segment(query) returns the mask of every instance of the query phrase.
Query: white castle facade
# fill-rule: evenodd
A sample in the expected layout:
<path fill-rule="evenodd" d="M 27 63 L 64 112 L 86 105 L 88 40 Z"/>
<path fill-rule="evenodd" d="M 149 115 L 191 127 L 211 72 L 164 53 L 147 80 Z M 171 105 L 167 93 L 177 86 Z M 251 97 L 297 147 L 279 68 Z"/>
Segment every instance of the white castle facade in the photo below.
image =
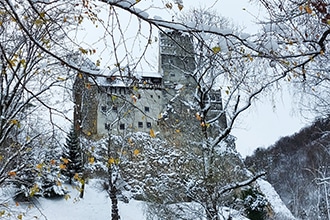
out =
<path fill-rule="evenodd" d="M 171 101 L 179 91 L 187 96 L 192 94 L 197 85 L 192 76 L 195 69 L 194 47 L 192 38 L 188 35 L 173 30 L 174 32 L 160 33 L 159 38 L 159 61 L 158 72 L 135 72 L 126 67 L 117 69 L 112 71 L 95 69 L 91 70 L 93 77 L 80 74 L 76 79 L 74 86 L 74 98 L 75 102 L 74 117 L 74 121 L 75 127 L 85 134 L 89 136 L 101 137 L 109 133 L 124 133 L 130 131 L 134 132 L 137 131 L 148 132 L 151 130 L 158 131 L 157 125 L 158 119 L 164 117 L 164 113 Z M 221 95 L 219 95 L 219 102 L 221 105 Z"/>

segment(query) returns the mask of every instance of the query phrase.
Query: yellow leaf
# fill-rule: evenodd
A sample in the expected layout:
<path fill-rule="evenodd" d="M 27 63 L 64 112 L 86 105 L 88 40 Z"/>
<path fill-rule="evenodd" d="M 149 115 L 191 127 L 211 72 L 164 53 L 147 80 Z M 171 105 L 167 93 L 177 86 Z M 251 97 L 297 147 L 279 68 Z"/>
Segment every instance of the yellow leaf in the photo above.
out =
<path fill-rule="evenodd" d="M 22 214 L 21 214 L 17 216 L 17 219 L 22 220 L 23 216 Z"/>
<path fill-rule="evenodd" d="M 137 149 L 136 148 L 133 152 L 133 153 L 135 156 L 139 154 L 141 152 Z"/>
<path fill-rule="evenodd" d="M 253 61 L 253 57 L 249 54 L 246 56 L 251 60 L 249 61 Z"/>
<path fill-rule="evenodd" d="M 178 9 L 181 11 L 183 9 L 183 5 L 182 4 L 178 4 Z"/>
<path fill-rule="evenodd" d="M 172 3 L 167 3 L 165 4 L 166 8 L 172 9 L 173 6 Z"/>
<path fill-rule="evenodd" d="M 61 81 L 65 81 L 66 79 L 62 77 L 57 77 L 57 80 Z"/>
<path fill-rule="evenodd" d="M 35 185 L 30 189 L 30 195 L 31 197 L 34 196 L 35 193 L 38 192 L 39 192 L 39 186 L 37 184 L 33 184 Z"/>
<path fill-rule="evenodd" d="M 300 12 L 304 11 L 303 10 L 303 6 L 301 4 L 299 7 Z"/>
<path fill-rule="evenodd" d="M 111 158 L 108 159 L 108 164 L 111 165 L 115 163 L 115 159 L 111 157 Z"/>
<path fill-rule="evenodd" d="M 66 199 L 64 200 L 67 200 L 71 198 L 72 197 L 68 194 L 65 194 L 64 198 Z"/>
<path fill-rule="evenodd" d="M 10 124 L 15 125 L 19 128 L 20 128 L 20 122 L 16 119 L 12 119 L 11 121 L 10 119 Z"/>
<path fill-rule="evenodd" d="M 41 18 L 44 18 L 46 13 L 45 12 L 41 12 L 40 15 Z"/>
<path fill-rule="evenodd" d="M 69 159 L 65 158 L 61 158 L 61 160 L 62 160 L 64 164 L 68 164 L 69 163 Z"/>
<path fill-rule="evenodd" d="M 93 164 L 95 162 L 95 158 L 93 157 L 91 157 L 88 159 L 90 164 Z"/>
<path fill-rule="evenodd" d="M 78 76 L 81 80 L 83 77 L 82 73 L 78 73 Z"/>
<path fill-rule="evenodd" d="M 152 138 L 156 137 L 155 133 L 154 133 L 153 129 L 150 129 L 150 135 Z"/>
<path fill-rule="evenodd" d="M 198 121 L 201 121 L 202 119 L 200 115 L 198 114 L 200 113 L 196 113 L 196 117 Z"/>
<path fill-rule="evenodd" d="M 66 169 L 66 165 L 64 164 L 60 164 L 59 167 L 61 170 Z"/>
<path fill-rule="evenodd" d="M 50 162 L 51 165 L 55 165 L 56 164 L 56 160 L 52 159 Z"/>
<path fill-rule="evenodd" d="M 134 145 L 134 143 L 132 139 L 130 137 L 128 140 L 129 145 L 132 146 Z"/>
<path fill-rule="evenodd" d="M 174 130 L 178 133 L 182 132 L 179 130 L 181 129 L 179 129 Z"/>
<path fill-rule="evenodd" d="M 42 19 L 36 19 L 34 22 L 34 24 L 39 25 L 40 25 L 44 22 L 43 21 Z"/>
<path fill-rule="evenodd" d="M 1 218 L 4 214 L 5 216 L 5 211 L 3 210 L 1 210 L 0 212 L 0 216 Z"/>
<path fill-rule="evenodd" d="M 37 169 L 41 170 L 43 166 L 43 164 L 41 163 L 39 164 L 37 164 L 36 167 Z"/>
<path fill-rule="evenodd" d="M 20 63 L 25 67 L 26 65 L 26 61 L 27 60 L 23 59 L 19 61 L 21 62 Z"/>
<path fill-rule="evenodd" d="M 305 11 L 309 14 L 312 14 L 312 10 L 307 4 L 305 7 Z"/>
<path fill-rule="evenodd" d="M 80 47 L 79 50 L 82 54 L 87 54 L 88 52 L 89 51 L 85 49 Z"/>
<path fill-rule="evenodd" d="M 12 177 L 16 176 L 16 172 L 14 171 L 10 171 L 9 170 L 8 175 Z"/>
<path fill-rule="evenodd" d="M 113 102 L 118 98 L 117 96 L 113 95 L 112 94 L 111 98 Z"/>
<path fill-rule="evenodd" d="M 17 60 L 15 59 L 11 59 L 13 60 L 9 60 L 9 65 L 12 67 L 16 66 L 16 64 Z"/>
<path fill-rule="evenodd" d="M 78 180 L 80 178 L 78 173 L 75 173 L 74 178 L 74 179 Z"/>
<path fill-rule="evenodd" d="M 90 90 L 91 88 L 91 84 L 90 83 L 86 83 L 85 86 L 86 88 Z"/>
<path fill-rule="evenodd" d="M 15 205 L 18 206 L 20 205 L 19 202 L 16 202 Z"/>
<path fill-rule="evenodd" d="M 212 48 L 213 53 L 216 54 L 220 52 L 221 50 L 222 49 L 218 46 L 216 46 Z"/>

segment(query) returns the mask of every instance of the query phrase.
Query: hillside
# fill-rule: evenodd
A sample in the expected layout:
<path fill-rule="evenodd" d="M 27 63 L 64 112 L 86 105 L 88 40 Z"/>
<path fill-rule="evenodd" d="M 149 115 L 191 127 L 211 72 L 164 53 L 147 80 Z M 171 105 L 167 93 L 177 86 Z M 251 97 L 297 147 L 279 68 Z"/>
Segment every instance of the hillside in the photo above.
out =
<path fill-rule="evenodd" d="M 330 168 L 327 163 L 330 159 L 330 119 L 319 119 L 310 126 L 305 128 L 291 136 L 281 138 L 273 145 L 266 149 L 262 148 L 257 148 L 253 155 L 246 158 L 245 163 L 252 170 L 256 172 L 261 171 L 267 171 L 267 179 L 279 194 L 285 204 L 290 210 L 294 216 L 303 219 L 330 219 L 328 210 L 329 208 L 329 193 L 328 184 Z"/>

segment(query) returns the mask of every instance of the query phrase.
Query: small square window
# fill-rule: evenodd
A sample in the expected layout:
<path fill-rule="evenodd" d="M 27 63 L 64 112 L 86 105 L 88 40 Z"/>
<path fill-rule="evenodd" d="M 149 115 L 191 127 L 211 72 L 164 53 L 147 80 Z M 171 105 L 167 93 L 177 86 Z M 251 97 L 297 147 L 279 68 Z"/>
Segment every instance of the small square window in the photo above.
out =
<path fill-rule="evenodd" d="M 151 122 L 147 122 L 147 124 L 146 122 L 147 128 L 151 128 Z"/>
<path fill-rule="evenodd" d="M 153 98 L 153 95 L 150 95 L 151 98 Z"/>
<path fill-rule="evenodd" d="M 102 112 L 106 112 L 107 109 L 106 106 L 101 106 L 101 110 Z"/>
<path fill-rule="evenodd" d="M 149 107 L 145 107 L 145 112 L 149 112 L 150 110 L 150 108 Z"/>
<path fill-rule="evenodd" d="M 106 130 L 110 130 L 110 124 L 109 123 L 105 123 L 105 128 Z"/>
<path fill-rule="evenodd" d="M 143 122 L 138 122 L 138 126 L 139 128 L 143 128 Z"/>
<path fill-rule="evenodd" d="M 119 130 L 124 130 L 125 128 L 125 124 L 120 124 L 119 128 L 121 129 Z"/>
<path fill-rule="evenodd" d="M 117 109 L 118 111 L 117 106 L 112 106 L 112 110 L 115 111 L 117 111 Z"/>

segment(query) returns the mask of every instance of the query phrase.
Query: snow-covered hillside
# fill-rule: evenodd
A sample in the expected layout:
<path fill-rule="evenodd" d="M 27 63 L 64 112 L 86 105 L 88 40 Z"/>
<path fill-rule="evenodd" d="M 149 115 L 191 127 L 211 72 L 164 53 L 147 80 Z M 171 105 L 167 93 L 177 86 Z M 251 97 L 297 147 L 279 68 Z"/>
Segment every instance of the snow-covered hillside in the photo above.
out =
<path fill-rule="evenodd" d="M 285 205 L 273 187 L 270 183 L 262 179 L 258 179 L 260 180 L 257 180 L 257 184 L 258 184 L 261 191 L 265 196 L 268 201 L 269 201 L 270 205 L 273 210 L 275 219 L 288 220 L 292 220 L 296 219 Z"/>

